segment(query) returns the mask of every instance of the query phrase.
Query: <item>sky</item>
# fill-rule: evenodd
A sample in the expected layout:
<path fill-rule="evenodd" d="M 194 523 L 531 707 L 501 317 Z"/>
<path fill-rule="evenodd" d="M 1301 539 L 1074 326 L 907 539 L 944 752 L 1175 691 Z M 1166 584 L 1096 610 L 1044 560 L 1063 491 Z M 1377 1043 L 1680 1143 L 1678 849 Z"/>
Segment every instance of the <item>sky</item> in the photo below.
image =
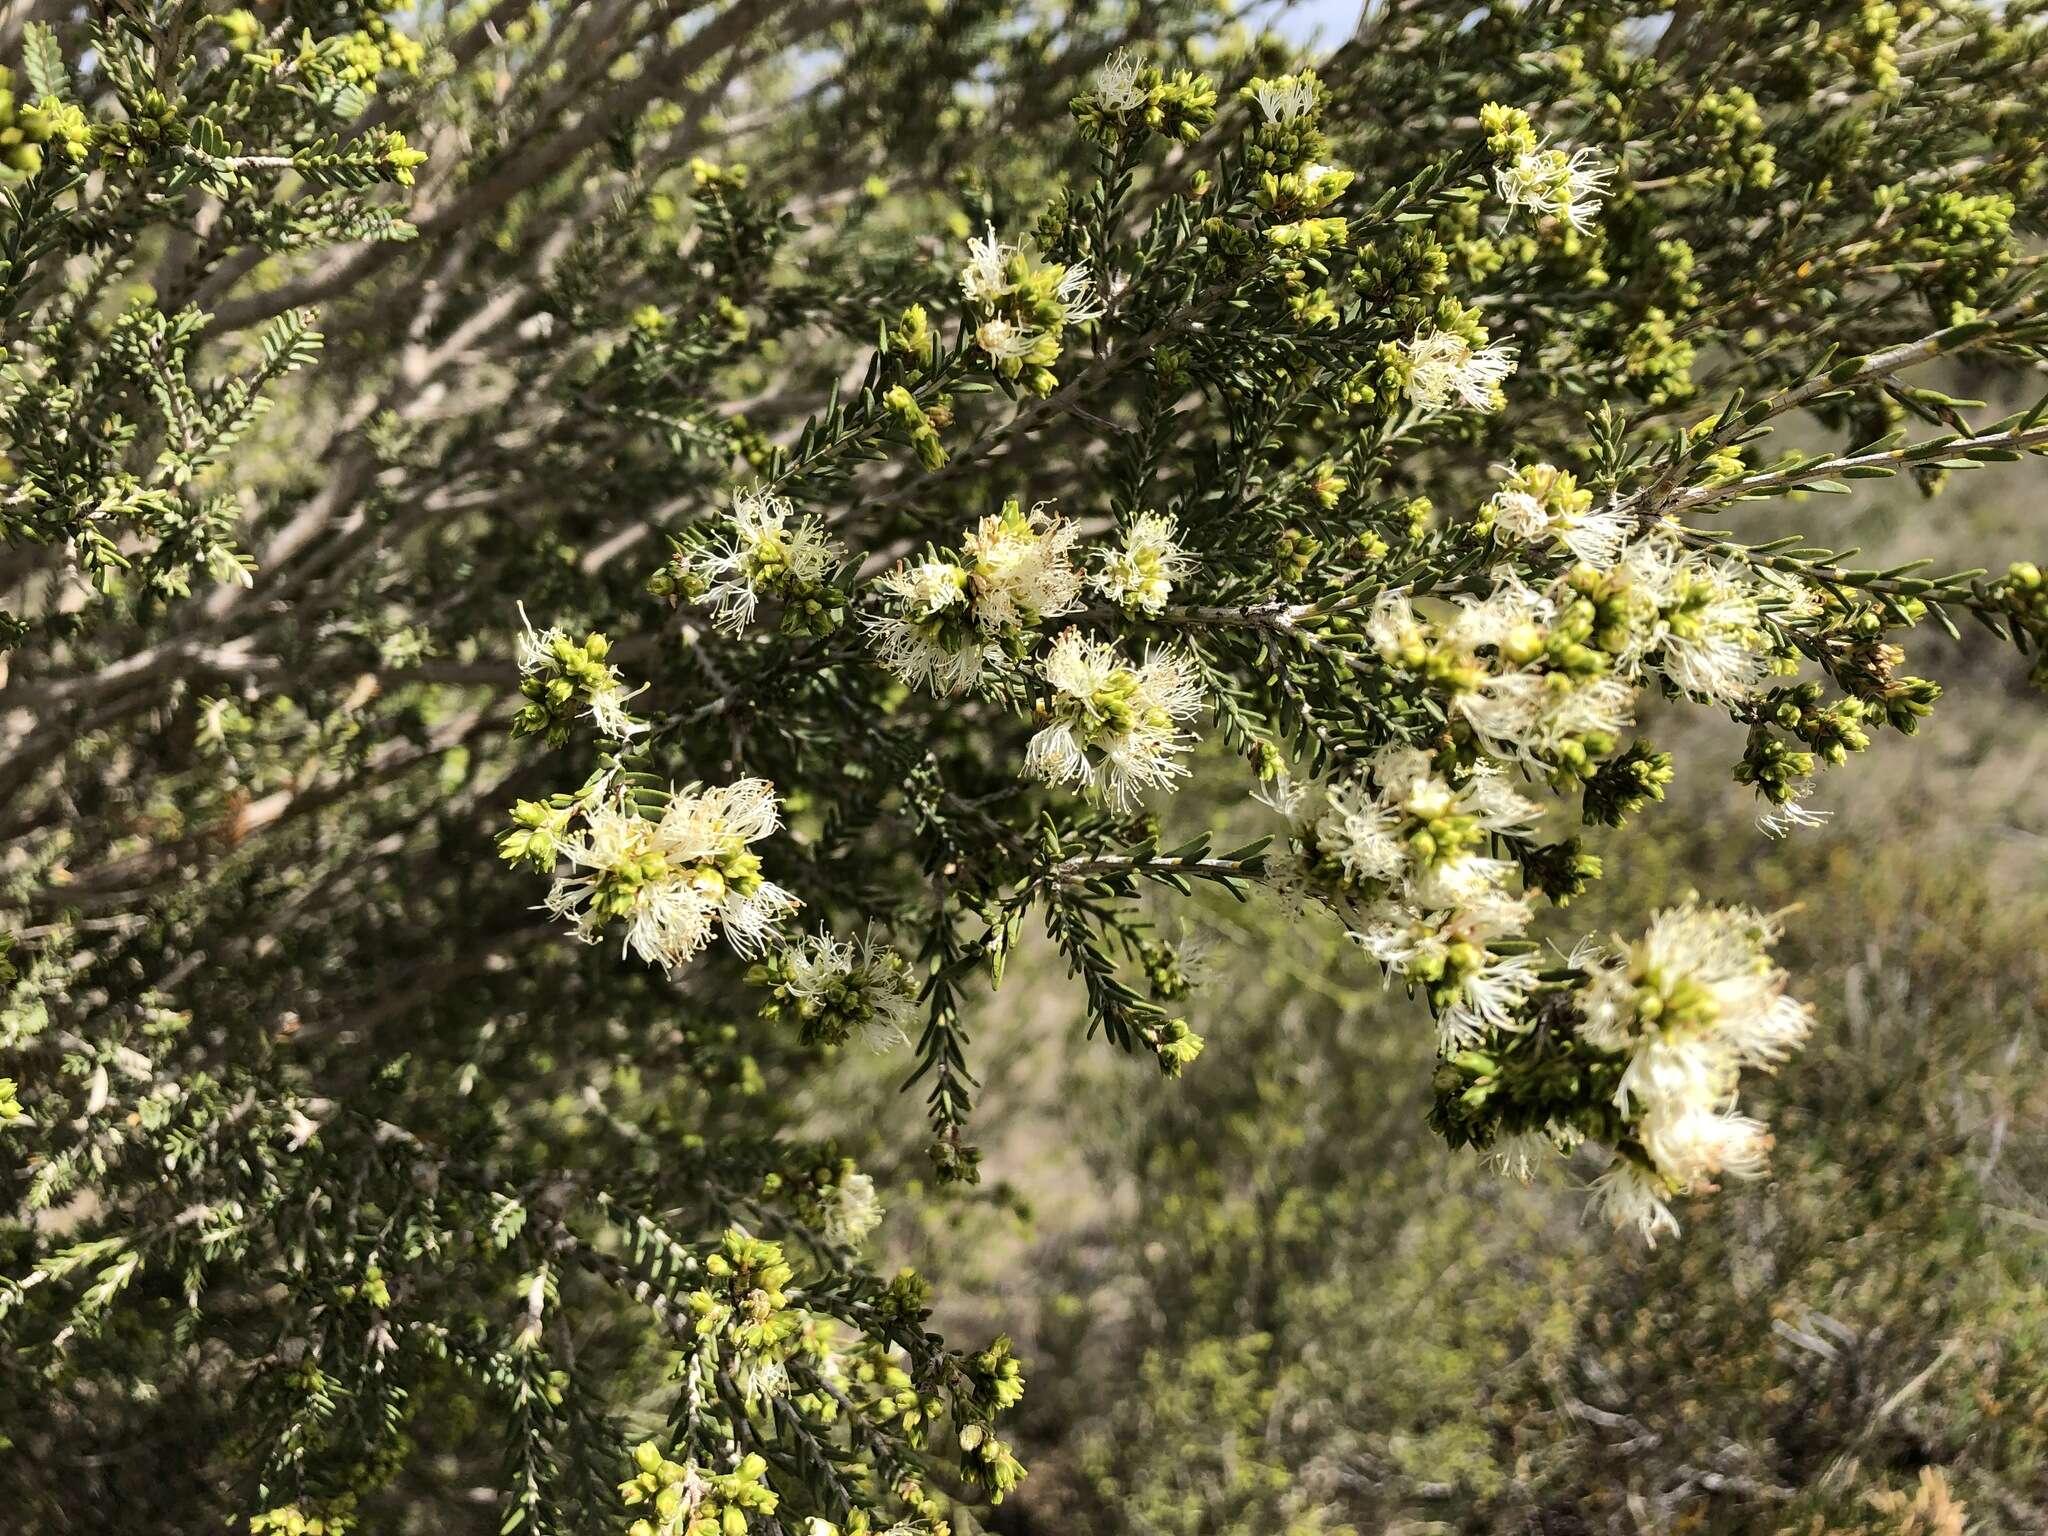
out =
<path fill-rule="evenodd" d="M 1324 47 L 1333 47 L 1348 37 L 1360 14 L 1363 0 L 1296 0 L 1272 23 L 1275 30 L 1304 45 L 1318 39 Z"/>

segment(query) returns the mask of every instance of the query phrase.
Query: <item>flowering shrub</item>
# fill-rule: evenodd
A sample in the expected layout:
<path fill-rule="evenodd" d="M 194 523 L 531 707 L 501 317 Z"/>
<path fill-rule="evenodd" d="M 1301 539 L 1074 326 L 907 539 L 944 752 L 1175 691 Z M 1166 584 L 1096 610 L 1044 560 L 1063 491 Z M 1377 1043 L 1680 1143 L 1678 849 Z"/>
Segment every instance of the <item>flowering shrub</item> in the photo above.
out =
<path fill-rule="evenodd" d="M 1202 1052 L 1202 997 L 1141 895 L 1211 885 L 1326 909 L 1431 1017 L 1435 1128 L 1516 1171 L 1587 1141 L 1606 1149 L 1596 1206 L 1650 1240 L 1677 1229 L 1676 1201 L 1763 1168 L 1769 1132 L 1739 1108 L 1744 1076 L 1790 1062 L 1808 1023 L 1768 953 L 1770 917 L 1679 902 L 1632 934 L 1547 946 L 1536 926 L 1602 871 L 1571 823 L 1616 828 L 1657 800 L 1678 766 L 1635 728 L 1651 692 L 1729 717 L 1766 831 L 1813 823 L 1815 781 L 1886 731 L 1915 732 L 1939 690 L 1905 670 L 1909 632 L 1971 615 L 2028 654 L 2048 643 L 2039 571 L 1866 570 L 1796 534 L 1738 537 L 1740 511 L 1902 474 L 1919 483 L 2048 449 L 2048 400 L 2000 418 L 1935 386 L 1972 370 L 2005 387 L 2048 359 L 2036 257 L 2048 86 L 2034 6 L 1377 7 L 1364 35 L 1312 70 L 1192 4 L 1160 5 L 1136 40 L 1102 9 L 1007 5 L 465 7 L 401 29 L 382 5 L 289 3 L 277 18 L 170 3 L 18 30 L 27 109 L 4 190 L 9 686 L 7 1146 L 18 1155 L 0 1336 L 13 1375 L 116 1427 L 150 1419 L 167 1376 L 237 1399 L 213 1509 L 268 1529 L 342 1530 L 425 1466 L 472 1466 L 478 1417 L 502 1426 L 501 1528 L 661 1531 L 931 1532 L 1023 1476 L 997 1429 L 1023 1384 L 1006 1340 L 969 1355 L 928 1332 L 924 1283 L 863 1262 L 879 1195 L 854 1156 L 804 1123 L 795 1085 L 849 1042 L 908 1051 L 940 1180 L 974 1180 L 972 1012 L 1036 916 L 1107 1042 L 1178 1075 Z M 1173 826 L 1172 791 L 1205 759 L 1273 809 L 1273 836 L 1223 852 Z"/>

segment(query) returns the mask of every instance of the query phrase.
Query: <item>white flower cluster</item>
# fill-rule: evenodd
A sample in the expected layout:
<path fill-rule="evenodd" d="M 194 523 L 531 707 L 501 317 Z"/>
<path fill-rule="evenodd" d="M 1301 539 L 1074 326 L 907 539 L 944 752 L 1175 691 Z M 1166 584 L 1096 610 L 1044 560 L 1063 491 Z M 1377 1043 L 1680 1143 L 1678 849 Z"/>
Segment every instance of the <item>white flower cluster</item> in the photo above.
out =
<path fill-rule="evenodd" d="M 1582 234 L 1591 228 L 1612 172 L 1601 166 L 1592 152 L 1582 149 L 1568 153 L 1555 147 L 1542 147 L 1522 153 L 1495 170 L 1496 189 L 1510 208 L 1523 208 L 1542 215 L 1560 219 Z"/>
<path fill-rule="evenodd" d="M 1776 932 L 1769 920 L 1749 911 L 1689 904 L 1657 914 L 1641 938 L 1611 951 L 1586 943 L 1573 958 L 1588 974 L 1578 993 L 1582 1038 L 1602 1050 L 1628 1053 L 1614 1105 L 1633 1126 L 1641 1157 L 1622 1152 L 1596 1186 L 1597 1206 L 1618 1225 L 1636 1225 L 1652 1242 L 1660 1231 L 1677 1231 L 1666 1197 L 1709 1190 L 1716 1175 L 1751 1177 L 1762 1171 L 1771 1140 L 1762 1123 L 1735 1110 L 1740 1073 L 1746 1068 L 1771 1068 L 1800 1045 L 1811 1027 L 1810 1011 L 1786 994 L 1785 975 L 1765 953 Z"/>
<path fill-rule="evenodd" d="M 1613 736 L 1630 724 L 1636 689 L 1625 677 L 1602 671 L 1571 673 L 1546 668 L 1551 632 L 1559 616 L 1559 598 L 1530 588 L 1510 572 L 1496 571 L 1493 592 L 1484 596 L 1460 595 L 1443 621 L 1426 625 L 1404 592 L 1382 593 L 1368 617 L 1365 631 L 1384 661 L 1413 669 L 1431 665 L 1462 684 L 1451 703 L 1495 757 L 1511 761 L 1546 761 L 1571 744 L 1596 736 Z"/>
<path fill-rule="evenodd" d="M 1504 344 L 1477 345 L 1454 332 L 1426 326 L 1407 342 L 1397 343 L 1395 348 L 1405 366 L 1407 396 L 1421 407 L 1435 411 L 1455 404 L 1476 412 L 1498 411 L 1504 403 L 1503 385 L 1516 369 L 1515 351 Z"/>
<path fill-rule="evenodd" d="M 1126 661 L 1115 643 L 1096 640 L 1070 628 L 1056 640 L 1042 665 L 1042 676 L 1053 692 L 1042 711 L 1047 722 L 1033 737 L 1027 751 L 1026 770 L 1050 783 L 1077 783 L 1124 811 L 1147 789 L 1169 786 L 1188 772 L 1181 760 L 1195 739 L 1182 725 L 1203 707 L 1204 691 L 1190 664 L 1174 650 L 1152 650 L 1135 666 Z"/>
<path fill-rule="evenodd" d="M 712 607 L 715 625 L 736 635 L 752 621 L 763 594 L 787 600 L 813 593 L 823 586 L 843 554 L 815 516 L 798 516 L 788 498 L 755 490 L 736 490 L 733 494 L 730 530 L 721 540 L 687 556 L 683 568 L 703 589 L 697 600 Z"/>
<path fill-rule="evenodd" d="M 894 603 L 891 609 L 871 621 L 871 634 L 883 663 L 911 687 L 928 687 L 938 693 L 960 692 L 980 678 L 988 650 L 986 639 L 972 626 L 971 576 L 965 568 L 949 560 L 933 558 L 885 572 L 874 581 L 875 588 Z"/>
<path fill-rule="evenodd" d="M 1171 515 L 1148 511 L 1135 516 L 1124 531 L 1122 544 L 1104 550 L 1094 582 L 1098 591 L 1130 612 L 1154 617 L 1165 609 L 1175 585 L 1186 580 L 1196 570 L 1196 560 L 1177 543 L 1177 522 Z"/>
<path fill-rule="evenodd" d="M 846 1173 L 836 1182 L 817 1192 L 813 1199 L 812 1217 L 820 1235 L 829 1243 L 851 1246 L 862 1241 L 881 1221 L 884 1211 L 872 1177 L 863 1172 Z"/>
<path fill-rule="evenodd" d="M 1119 49 L 1097 70 L 1093 82 L 1095 100 L 1103 110 L 1113 113 L 1125 113 L 1145 104 L 1149 94 L 1138 82 L 1142 67 L 1139 59 L 1127 50 Z"/>
<path fill-rule="evenodd" d="M 1080 529 L 1039 503 L 1027 515 L 1012 501 L 997 516 L 983 518 L 963 542 L 971 579 L 976 622 L 985 629 L 1000 631 L 1034 628 L 1045 619 L 1069 611 L 1078 601 L 1082 580 L 1072 561 L 1072 550 L 1080 535 Z"/>
<path fill-rule="evenodd" d="M 1255 81 L 1252 89 L 1253 97 L 1266 122 L 1280 124 L 1293 123 L 1314 113 L 1320 103 L 1320 85 L 1313 72 L 1303 71 L 1296 74 Z"/>
<path fill-rule="evenodd" d="M 1539 1168 L 1551 1162 L 1560 1154 L 1568 1154 L 1585 1139 L 1574 1128 L 1559 1124 L 1553 1124 L 1540 1131 L 1526 1131 L 1498 1138 L 1486 1152 L 1485 1163 L 1496 1172 L 1524 1183 L 1531 1182 Z"/>
<path fill-rule="evenodd" d="M 1457 595 L 1434 618 L 1424 619 L 1407 593 L 1396 590 L 1381 594 L 1366 619 L 1365 634 L 1388 665 L 1429 671 L 1453 690 L 1452 708 L 1477 732 L 1488 752 L 1502 760 L 1554 764 L 1560 756 L 1607 744 L 1632 723 L 1635 699 L 1646 673 L 1658 672 L 1687 694 L 1725 706 L 1748 699 L 1772 672 L 1774 642 L 1758 607 L 1765 593 L 1747 572 L 1688 550 L 1667 530 L 1660 529 L 1621 548 L 1606 571 L 1584 561 L 1539 590 L 1505 567 L 1490 573 L 1490 593 Z"/>
<path fill-rule="evenodd" d="M 909 1043 L 909 1027 L 916 1017 L 918 988 L 912 969 L 892 948 L 876 939 L 872 931 L 858 938 L 843 941 L 824 931 L 807 936 L 772 959 L 770 979 L 785 991 L 805 1035 L 835 1042 L 857 1033 L 873 1051 L 884 1051 Z"/>
<path fill-rule="evenodd" d="M 1811 779 L 1805 781 L 1794 797 L 1781 804 L 1767 804 L 1756 817 L 1756 824 L 1760 831 L 1773 838 L 1783 837 L 1796 829 L 1824 826 L 1832 817 L 1833 812 L 1814 809 L 1803 802 L 1803 796 L 1812 790 Z"/>
<path fill-rule="evenodd" d="M 1626 587 L 1655 607 L 1656 619 L 1638 634 L 1636 651 L 1683 692 L 1712 703 L 1731 704 L 1747 699 L 1770 674 L 1770 638 L 1762 626 L 1758 587 L 1748 573 L 1727 562 L 1714 562 L 1684 548 L 1674 536 L 1660 535 L 1631 544 L 1615 573 Z"/>
<path fill-rule="evenodd" d="M 1497 573 L 1493 592 L 1484 597 L 1461 596 L 1440 634 L 1451 651 L 1472 661 L 1474 685 L 1458 695 L 1454 706 L 1495 756 L 1516 761 L 1548 761 L 1572 743 L 1615 736 L 1632 724 L 1636 687 L 1623 669 L 1577 675 L 1548 667 L 1549 641 L 1571 590 L 1539 593 L 1508 573 Z M 1488 660 L 1477 659 L 1481 649 L 1492 652 Z M 1403 600 L 1385 600 L 1394 607 Z"/>
<path fill-rule="evenodd" d="M 621 741 L 646 730 L 647 725 L 630 714 L 626 705 L 646 688 L 628 691 L 618 668 L 604 660 L 608 648 L 602 636 L 592 635 L 580 646 L 555 625 L 535 631 L 521 603 L 518 609 L 523 630 L 517 639 L 517 665 L 526 693 L 540 704 L 565 704 L 580 696 L 584 704 L 583 714 L 601 734 Z"/>
<path fill-rule="evenodd" d="M 911 686 L 947 694 L 962 691 L 976 683 L 999 656 L 1003 641 L 1075 608 L 1084 580 L 1071 555 L 1080 529 L 1041 504 L 1027 513 L 1013 500 L 996 515 L 982 519 L 964 541 L 959 557 L 936 555 L 882 574 L 873 584 L 892 604 L 869 624 L 881 661 Z"/>
<path fill-rule="evenodd" d="M 1448 772 L 1421 750 L 1391 747 L 1372 758 L 1363 777 L 1313 788 L 1283 779 L 1266 800 L 1291 818 L 1308 888 L 1339 911 L 1355 941 L 1405 984 L 1425 991 L 1436 1014 L 1439 1052 L 1456 1066 L 1489 1074 L 1515 1071 L 1502 1039 L 1526 1039 L 1539 1011 L 1531 1001 L 1546 985 L 1542 963 L 1523 937 L 1532 916 L 1519 864 L 1488 852 L 1496 838 L 1526 839 L 1538 810 L 1488 764 L 1464 776 Z M 1641 938 L 1607 947 L 1587 940 L 1570 957 L 1577 1038 L 1607 1058 L 1614 1090 L 1597 1105 L 1619 1128 L 1613 1161 L 1594 1187 L 1594 1207 L 1618 1226 L 1635 1226 L 1650 1240 L 1677 1227 L 1668 1200 L 1711 1190 L 1719 1176 L 1750 1177 L 1760 1172 L 1771 1141 L 1764 1126 L 1735 1107 L 1741 1072 L 1774 1067 L 1798 1047 L 1810 1029 L 1810 1012 L 1785 993 L 1785 973 L 1767 957 L 1775 926 L 1753 912 L 1688 905 L 1657 914 Z M 1497 1168 L 1526 1180 L 1537 1163 L 1579 1145 L 1584 1133 L 1564 1119 L 1497 1139 L 1487 1153 Z"/>
<path fill-rule="evenodd" d="M 1486 509 L 1496 530 L 1518 541 L 1539 547 L 1547 543 L 1560 547 L 1578 561 L 1599 570 L 1612 569 L 1637 527 L 1632 517 L 1613 505 L 1595 510 L 1591 493 L 1579 487 L 1570 472 L 1540 463 L 1509 470 L 1506 485 L 1489 500 Z"/>
<path fill-rule="evenodd" d="M 1038 261 L 1017 245 L 1002 241 L 991 226 L 983 238 L 970 240 L 968 259 L 959 278 L 963 296 L 978 312 L 976 342 L 1005 376 L 1018 379 L 1026 368 L 1042 372 L 1058 359 L 1063 330 L 1099 318 L 1105 310 L 1086 263 L 1061 264 Z"/>
<path fill-rule="evenodd" d="M 1489 834 L 1527 832 L 1538 811 L 1497 769 L 1483 768 L 1458 784 L 1437 773 L 1427 752 L 1396 746 L 1373 757 L 1364 779 L 1331 784 L 1316 798 L 1306 785 L 1285 784 L 1267 800 L 1292 818 L 1314 890 L 1338 904 L 1356 941 L 1405 983 L 1425 988 L 1437 1012 L 1440 1047 L 1449 1051 L 1474 1042 L 1489 1029 L 1516 1027 L 1516 1008 L 1539 979 L 1533 955 L 1496 952 L 1494 942 L 1521 936 L 1531 918 L 1530 904 L 1517 892 L 1518 866 L 1484 851 Z"/>
<path fill-rule="evenodd" d="M 759 858 L 747 846 L 774 833 L 780 820 L 774 787 L 763 779 L 745 779 L 728 786 L 672 793 L 658 817 L 645 816 L 627 794 L 606 794 L 581 807 L 580 822 L 558 839 L 557 848 L 572 868 L 555 880 L 545 903 L 551 913 L 570 920 L 579 939 L 593 943 L 616 924 L 623 929 L 625 947 L 648 963 L 671 968 L 689 961 L 719 933 L 741 955 L 760 954 L 782 922 L 802 905 L 795 896 L 762 877 Z"/>

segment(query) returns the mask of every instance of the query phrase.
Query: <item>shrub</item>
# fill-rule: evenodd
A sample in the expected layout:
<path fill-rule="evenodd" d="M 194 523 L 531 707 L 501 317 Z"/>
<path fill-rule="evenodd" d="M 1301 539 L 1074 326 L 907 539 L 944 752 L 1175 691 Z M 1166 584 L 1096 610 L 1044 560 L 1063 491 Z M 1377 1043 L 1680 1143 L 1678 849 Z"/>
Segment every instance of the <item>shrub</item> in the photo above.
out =
<path fill-rule="evenodd" d="M 1661 793 L 1675 765 L 1631 726 L 1645 690 L 1684 698 L 1747 729 L 1738 771 L 1774 828 L 1802 823 L 1811 778 L 1933 708 L 1901 645 L 1918 624 L 1976 618 L 2032 655 L 2048 636 L 2040 571 L 1871 570 L 1795 536 L 1737 540 L 1722 513 L 1902 473 L 1924 485 L 2048 445 L 2042 405 L 2001 418 L 1926 384 L 1934 365 L 2019 377 L 2038 366 L 2044 38 L 2037 4 L 1387 5 L 1318 72 L 1197 4 L 473 4 L 401 20 L 380 0 L 291 0 L 259 11 L 128 0 L 12 17 L 0 201 L 8 681 L 5 1324 L 16 1506 L 40 1526 L 233 1518 L 284 1533 L 371 1524 L 680 1532 L 933 1530 L 1022 1475 L 997 1429 L 1023 1385 L 1007 1341 L 961 1350 L 928 1329 L 925 1285 L 862 1260 L 878 1193 L 851 1150 L 803 1121 L 803 1077 L 845 1042 L 909 1042 L 941 1178 L 974 1178 L 972 1011 L 1035 916 L 1109 1044 L 1177 1074 L 1202 1050 L 1181 954 L 1143 918 L 1140 889 L 1283 889 L 1330 907 L 1437 1020 L 1433 1121 L 1446 1138 L 1516 1162 L 1589 1139 L 1609 1149 L 1602 1208 L 1655 1238 L 1679 1196 L 1762 1168 L 1767 1132 L 1734 1106 L 1743 1071 L 1783 1061 L 1807 1031 L 1757 913 L 1679 903 L 1623 942 L 1546 957 L 1528 925 L 1600 873 L 1558 818 L 1615 824 Z M 1166 801 L 1205 731 L 1287 820 L 1284 853 L 1170 827 Z"/>

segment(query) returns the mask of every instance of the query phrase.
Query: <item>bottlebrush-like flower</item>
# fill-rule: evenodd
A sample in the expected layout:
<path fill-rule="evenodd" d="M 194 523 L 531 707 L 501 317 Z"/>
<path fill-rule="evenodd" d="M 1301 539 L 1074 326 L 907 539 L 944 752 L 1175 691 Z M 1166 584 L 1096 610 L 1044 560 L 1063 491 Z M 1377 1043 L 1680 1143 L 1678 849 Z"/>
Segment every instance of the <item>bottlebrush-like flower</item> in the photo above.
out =
<path fill-rule="evenodd" d="M 957 556 L 933 556 L 883 574 L 873 584 L 889 605 L 867 622 L 881 660 L 910 686 L 926 686 L 945 694 L 971 687 L 1000 656 L 1003 644 L 1076 605 L 1084 581 L 1071 556 L 1080 530 L 1042 504 L 1026 513 L 1014 498 L 996 515 L 981 519 Z"/>
<path fill-rule="evenodd" d="M 1740 571 L 1685 550 L 1674 538 L 1660 534 L 1631 545 L 1617 568 L 1617 576 L 1656 605 L 1657 617 L 1638 637 L 1633 650 L 1684 692 L 1720 704 L 1737 703 L 1749 697 L 1769 673 L 1771 641 L 1761 624 L 1756 590 Z"/>
<path fill-rule="evenodd" d="M 1421 406 L 1437 410 L 1455 403 L 1473 411 L 1496 411 L 1504 404 L 1503 383 L 1516 369 L 1514 350 L 1504 344 L 1475 345 L 1458 334 L 1432 328 L 1418 332 L 1409 342 L 1396 344 L 1406 368 L 1408 397 Z"/>
<path fill-rule="evenodd" d="M 1303 71 L 1296 74 L 1252 81 L 1245 88 L 1268 123 L 1285 124 L 1294 122 L 1313 113 L 1319 105 L 1321 94 L 1320 84 L 1313 72 Z"/>
<path fill-rule="evenodd" d="M 754 490 L 735 491 L 728 533 L 682 560 L 683 569 L 703 588 L 697 600 L 711 606 L 716 626 L 736 635 L 751 623 L 763 594 L 794 604 L 815 598 L 822 592 L 842 553 L 815 516 L 799 516 L 787 498 Z"/>
<path fill-rule="evenodd" d="M 1139 82 L 1141 67 L 1139 60 L 1127 50 L 1119 49 L 1097 70 L 1093 81 L 1095 101 L 1104 111 L 1121 114 L 1146 104 L 1149 94 Z"/>
<path fill-rule="evenodd" d="M 745 779 L 728 786 L 674 793 L 658 818 L 648 816 L 626 795 L 610 795 L 582 808 L 581 821 L 556 840 L 556 847 L 572 868 L 556 880 L 546 899 L 547 910 L 570 920 L 579 938 L 594 943 L 614 927 L 623 931 L 625 947 L 649 963 L 672 968 L 689 961 L 719 933 L 741 955 L 758 954 L 784 920 L 801 906 L 796 897 L 762 877 L 760 860 L 747 846 L 772 834 L 779 822 L 775 788 L 763 779 Z"/>
<path fill-rule="evenodd" d="M 1583 233 L 1591 228 L 1612 173 L 1601 165 L 1590 150 L 1580 149 L 1569 153 L 1551 146 L 1523 152 L 1495 170 L 1497 192 L 1511 208 L 1523 208 L 1565 221 L 1573 230 Z"/>
<path fill-rule="evenodd" d="M 1156 615 L 1164 610 L 1175 584 L 1188 578 L 1196 570 L 1196 562 L 1177 542 L 1177 522 L 1172 516 L 1150 511 L 1140 514 L 1125 528 L 1122 545 L 1105 550 L 1094 582 L 1098 591 L 1130 612 Z"/>
<path fill-rule="evenodd" d="M 1191 667 L 1174 651 L 1151 651 L 1135 666 L 1126 662 L 1115 643 L 1094 640 L 1071 628 L 1058 638 L 1041 669 L 1053 693 L 1040 710 L 1047 723 L 1034 736 L 1027 751 L 1027 770 L 1051 783 L 1079 783 L 1123 811 L 1147 789 L 1169 786 L 1188 771 L 1180 760 L 1194 741 L 1182 724 L 1201 710 L 1204 693 Z"/>
<path fill-rule="evenodd" d="M 1641 1155 L 1618 1153 L 1614 1193 L 1603 1202 L 1610 1215 L 1622 1212 L 1653 1238 L 1670 1214 L 1642 1195 L 1654 1178 L 1666 1195 L 1710 1190 L 1715 1176 L 1753 1177 L 1761 1171 L 1771 1141 L 1762 1123 L 1734 1111 L 1741 1071 L 1779 1063 L 1803 1040 L 1810 1027 L 1810 1012 L 1785 994 L 1785 976 L 1765 952 L 1776 931 L 1768 920 L 1748 911 L 1687 905 L 1656 914 L 1641 938 L 1610 953 L 1586 945 L 1573 957 L 1587 972 L 1577 996 L 1581 1037 L 1602 1050 L 1626 1054 L 1613 1104 L 1627 1119 Z"/>
<path fill-rule="evenodd" d="M 1485 510 L 1498 531 L 1518 541 L 1533 545 L 1554 544 L 1567 550 L 1576 560 L 1603 571 L 1615 565 L 1636 527 L 1632 518 L 1612 506 L 1595 510 L 1593 494 L 1579 487 L 1572 473 L 1547 464 L 1533 464 L 1512 470 L 1504 487 L 1489 500 Z"/>
<path fill-rule="evenodd" d="M 1057 382 L 1049 369 L 1059 358 L 1064 330 L 1098 318 L 1104 311 L 1092 276 L 1084 263 L 1063 264 L 1038 260 L 1016 245 L 1003 242 L 991 226 L 983 238 L 969 241 L 969 256 L 960 276 L 961 291 L 976 313 L 976 340 L 1002 376 L 1023 382 L 1037 394 L 1048 394 Z"/>
<path fill-rule="evenodd" d="M 1026 514 L 1013 498 L 994 516 L 984 517 L 962 543 L 971 577 L 975 622 L 987 632 L 1033 627 L 1076 606 L 1083 580 L 1072 559 L 1072 551 L 1080 536 L 1079 528 L 1041 503 Z"/>
<path fill-rule="evenodd" d="M 792 1017 L 806 1043 L 840 1044 L 856 1036 L 878 1052 L 908 1043 L 908 1029 L 917 1015 L 918 984 L 909 964 L 871 933 L 846 941 L 822 931 L 767 956 L 751 973 L 749 979 L 770 989 L 774 999 L 763 1012 Z"/>
<path fill-rule="evenodd" d="M 555 746 L 566 740 L 579 701 L 584 715 L 601 734 L 621 741 L 647 729 L 646 725 L 631 715 L 626 706 L 637 693 L 628 691 L 617 668 L 607 660 L 611 648 L 606 636 L 592 631 L 580 645 L 555 626 L 535 631 L 520 605 L 522 632 L 517 641 L 517 660 L 522 693 L 528 701 L 515 715 L 514 734 L 540 734 Z"/>

